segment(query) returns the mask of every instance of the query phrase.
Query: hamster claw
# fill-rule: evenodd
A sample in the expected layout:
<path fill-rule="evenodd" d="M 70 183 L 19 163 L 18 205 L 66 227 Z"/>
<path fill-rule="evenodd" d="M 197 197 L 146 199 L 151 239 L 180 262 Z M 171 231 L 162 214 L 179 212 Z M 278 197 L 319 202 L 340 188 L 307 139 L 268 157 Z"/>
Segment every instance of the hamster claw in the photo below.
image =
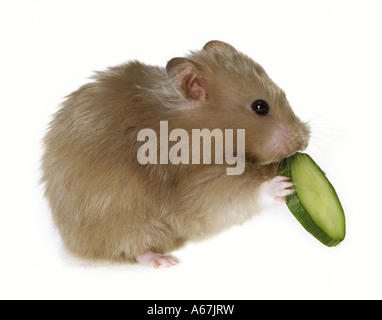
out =
<path fill-rule="evenodd" d="M 294 184 L 290 182 L 290 178 L 281 176 L 277 176 L 272 179 L 263 183 L 260 187 L 260 192 L 259 192 L 261 203 L 266 206 L 275 203 L 285 202 L 285 197 L 294 193 L 295 189 L 293 188 Z"/>
<path fill-rule="evenodd" d="M 170 255 L 163 255 L 155 253 L 151 251 L 147 251 L 142 254 L 136 257 L 136 261 L 141 264 L 144 265 L 153 267 L 156 269 L 160 267 L 161 266 L 167 267 L 171 267 L 178 264 L 180 260 L 174 256 Z"/>

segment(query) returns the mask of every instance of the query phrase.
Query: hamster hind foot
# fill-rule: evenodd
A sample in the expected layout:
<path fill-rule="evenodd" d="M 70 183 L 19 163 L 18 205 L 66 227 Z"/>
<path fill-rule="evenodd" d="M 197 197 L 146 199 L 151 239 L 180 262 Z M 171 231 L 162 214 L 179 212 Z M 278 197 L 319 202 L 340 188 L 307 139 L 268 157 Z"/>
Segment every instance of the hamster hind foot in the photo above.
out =
<path fill-rule="evenodd" d="M 141 264 L 144 265 L 153 267 L 157 269 L 161 266 L 170 267 L 178 264 L 180 261 L 179 259 L 171 255 L 163 255 L 155 253 L 149 250 L 136 257 L 136 261 Z"/>

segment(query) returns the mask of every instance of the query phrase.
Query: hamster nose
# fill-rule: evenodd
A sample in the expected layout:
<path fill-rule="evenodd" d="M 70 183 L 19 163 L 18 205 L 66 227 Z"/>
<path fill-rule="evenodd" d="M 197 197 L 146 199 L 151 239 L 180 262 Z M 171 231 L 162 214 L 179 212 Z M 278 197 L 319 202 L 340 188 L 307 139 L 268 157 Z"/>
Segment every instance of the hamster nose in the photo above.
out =
<path fill-rule="evenodd" d="M 303 151 L 307 148 L 308 144 L 306 141 L 302 141 L 298 146 L 298 150 L 301 151 Z"/>

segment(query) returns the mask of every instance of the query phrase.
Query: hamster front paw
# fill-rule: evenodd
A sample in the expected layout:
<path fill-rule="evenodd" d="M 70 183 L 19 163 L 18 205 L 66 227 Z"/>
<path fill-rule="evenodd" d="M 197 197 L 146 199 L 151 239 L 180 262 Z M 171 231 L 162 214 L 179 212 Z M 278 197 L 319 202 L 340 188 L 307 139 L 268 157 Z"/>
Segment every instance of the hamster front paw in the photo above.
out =
<path fill-rule="evenodd" d="M 271 205 L 276 203 L 285 202 L 285 197 L 294 193 L 296 191 L 292 188 L 294 185 L 291 181 L 290 183 L 290 178 L 282 176 L 277 176 L 272 179 L 262 183 L 259 189 L 259 200 L 262 205 L 265 206 Z"/>
<path fill-rule="evenodd" d="M 155 253 L 151 251 L 146 251 L 146 252 L 136 257 L 136 261 L 141 264 L 153 267 L 157 269 L 161 266 L 170 267 L 176 265 L 181 261 L 175 257 L 171 255 L 163 255 Z"/>

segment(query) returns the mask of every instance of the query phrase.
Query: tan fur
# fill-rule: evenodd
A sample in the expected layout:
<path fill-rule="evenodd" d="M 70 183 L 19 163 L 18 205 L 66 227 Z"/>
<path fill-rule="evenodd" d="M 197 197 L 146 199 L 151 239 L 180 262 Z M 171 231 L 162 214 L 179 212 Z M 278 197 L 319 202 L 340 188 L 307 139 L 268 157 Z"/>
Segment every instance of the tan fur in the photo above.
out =
<path fill-rule="evenodd" d="M 68 96 L 62 107 L 55 115 L 44 141 L 46 147 L 42 162 L 43 180 L 55 223 L 67 248 L 73 253 L 86 258 L 120 260 L 134 262 L 137 256 L 148 250 L 164 254 L 179 247 L 187 241 L 201 239 L 219 232 L 228 227 L 249 220 L 260 208 L 256 193 L 258 186 L 263 182 L 275 176 L 278 160 L 296 151 L 301 143 L 307 143 L 309 129 L 293 113 L 283 93 L 266 74 L 262 67 L 229 45 L 215 41 L 206 45 L 203 50 L 190 53 L 186 58 L 168 64 L 167 69 L 145 65 L 136 60 L 95 74 L 93 82 L 85 85 Z M 137 151 L 142 142 L 137 142 L 137 135 L 140 129 L 153 128 L 159 134 L 159 120 L 169 120 L 169 130 L 176 128 L 186 129 L 191 135 L 191 129 L 246 129 L 246 171 L 238 176 L 226 175 L 226 165 L 140 165 L 137 160 Z M 249 107 L 255 99 L 266 99 L 271 106 L 271 113 L 265 117 L 256 116 Z M 288 139 L 280 146 L 279 140 L 269 138 L 280 128 L 286 129 Z"/>

